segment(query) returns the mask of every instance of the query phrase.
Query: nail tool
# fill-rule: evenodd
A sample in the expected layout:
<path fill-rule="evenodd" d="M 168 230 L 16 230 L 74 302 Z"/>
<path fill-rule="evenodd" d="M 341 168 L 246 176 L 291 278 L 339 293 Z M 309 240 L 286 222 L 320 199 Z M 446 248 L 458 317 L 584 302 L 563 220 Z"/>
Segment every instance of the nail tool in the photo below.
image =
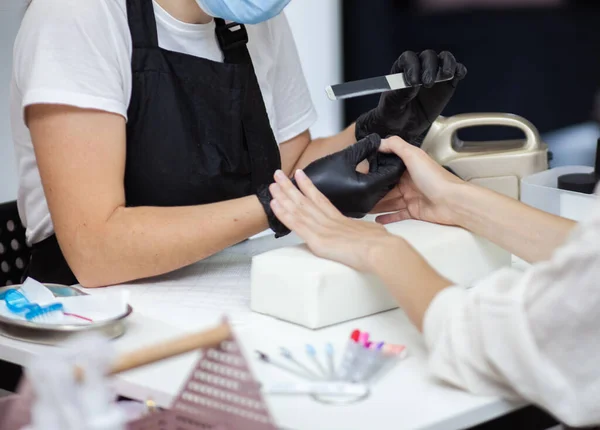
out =
<path fill-rule="evenodd" d="M 295 358 L 290 350 L 284 347 L 280 347 L 280 354 L 286 359 L 290 361 L 300 368 L 306 373 L 310 375 L 312 379 L 322 379 L 322 377 L 316 373 L 311 369 Z"/>
<path fill-rule="evenodd" d="M 322 365 L 318 359 L 317 354 L 317 352 L 313 345 L 307 344 L 305 348 L 306 352 L 309 357 L 325 378 L 329 377 L 328 376 L 328 373 Z"/>
<path fill-rule="evenodd" d="M 383 353 L 389 356 L 396 356 L 400 358 L 404 358 L 407 354 L 407 350 L 405 346 L 403 345 L 386 344 L 383 348 Z"/>
<path fill-rule="evenodd" d="M 328 364 L 329 374 L 331 379 L 336 379 L 335 363 L 334 358 L 334 348 L 332 344 L 328 343 L 325 348 Z"/>
<path fill-rule="evenodd" d="M 352 370 L 354 363 L 361 351 L 364 347 L 360 341 L 362 336 L 363 340 L 364 338 L 359 330 L 354 330 L 351 335 L 341 360 L 340 366 L 339 370 L 337 374 L 339 378 L 343 380 L 347 379 Z M 368 333 L 367 336 L 368 339 Z"/>
<path fill-rule="evenodd" d="M 353 368 L 353 372 L 350 377 L 350 381 L 357 382 L 366 381 L 373 374 L 383 367 L 387 359 L 382 350 L 383 342 L 381 342 L 372 348 L 365 348 Z"/>
<path fill-rule="evenodd" d="M 369 333 L 367 332 L 361 332 L 359 338 L 359 343 L 363 345 L 366 345 L 369 339 Z"/>
<path fill-rule="evenodd" d="M 273 360 L 265 353 L 257 350 L 256 352 L 260 360 L 273 366 L 299 377 L 311 380 L 315 380 L 315 375 L 289 367 L 283 364 Z"/>
<path fill-rule="evenodd" d="M 382 76 L 352 81 L 326 87 L 326 94 L 331 101 L 340 100 L 395 90 L 415 87 L 407 83 L 403 73 L 398 73 Z M 438 83 L 450 80 L 454 78 L 454 76 L 442 80 L 439 74 L 435 82 Z"/>
<path fill-rule="evenodd" d="M 376 368 L 372 368 L 370 372 L 364 377 L 368 380 L 372 382 L 379 379 L 388 372 L 400 361 L 406 358 L 408 354 L 407 348 L 403 345 L 399 345 L 385 344 L 381 350 L 383 354 L 380 365 Z"/>

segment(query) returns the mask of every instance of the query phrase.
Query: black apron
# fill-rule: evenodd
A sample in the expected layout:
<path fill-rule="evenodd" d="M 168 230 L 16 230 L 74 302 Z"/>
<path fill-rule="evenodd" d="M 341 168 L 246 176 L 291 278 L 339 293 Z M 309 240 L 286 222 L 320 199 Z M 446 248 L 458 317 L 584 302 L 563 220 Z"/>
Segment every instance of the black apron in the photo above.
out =
<path fill-rule="evenodd" d="M 128 21 L 133 43 L 132 64 L 132 94 L 128 112 L 125 181 L 126 206 L 181 206 L 207 204 L 255 194 L 259 186 L 272 182 L 272 175 L 281 165 L 279 152 L 247 47 L 248 35 L 243 25 L 216 20 L 216 33 L 225 60 L 221 63 L 159 48 L 155 18 L 152 0 L 127 0 Z M 65 260 L 58 244 L 56 237 L 52 236 L 32 246 L 31 260 L 26 274 L 42 282 L 77 284 L 76 279 Z"/>

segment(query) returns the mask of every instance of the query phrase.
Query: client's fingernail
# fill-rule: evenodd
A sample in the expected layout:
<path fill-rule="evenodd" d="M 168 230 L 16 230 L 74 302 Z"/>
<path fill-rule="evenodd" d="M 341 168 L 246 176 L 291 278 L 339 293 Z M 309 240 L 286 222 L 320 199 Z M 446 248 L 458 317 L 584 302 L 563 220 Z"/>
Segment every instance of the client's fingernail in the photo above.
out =
<path fill-rule="evenodd" d="M 308 178 L 307 177 L 307 175 L 302 171 L 304 170 L 298 169 L 295 174 L 296 176 L 302 179 Z"/>
<path fill-rule="evenodd" d="M 271 195 L 275 194 L 280 191 L 280 188 L 278 184 L 274 183 L 269 186 L 269 190 L 271 194 Z"/>
<path fill-rule="evenodd" d="M 278 179 L 283 179 L 285 178 L 285 174 L 279 169 L 275 171 L 275 177 Z"/>
<path fill-rule="evenodd" d="M 270 203 L 273 210 L 277 210 L 281 208 L 281 207 L 278 201 L 274 199 L 272 199 Z"/>

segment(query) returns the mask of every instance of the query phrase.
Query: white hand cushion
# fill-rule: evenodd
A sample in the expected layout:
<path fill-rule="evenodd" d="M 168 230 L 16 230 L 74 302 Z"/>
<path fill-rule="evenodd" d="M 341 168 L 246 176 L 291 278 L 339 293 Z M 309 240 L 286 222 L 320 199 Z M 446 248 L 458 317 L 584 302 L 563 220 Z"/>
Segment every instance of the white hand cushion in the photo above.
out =
<path fill-rule="evenodd" d="M 316 256 L 303 244 L 274 250 L 255 256 L 252 261 L 251 278 L 251 307 L 253 311 L 269 315 L 314 329 L 395 308 L 397 304 L 384 285 L 377 277 L 359 272 L 347 266 Z M 419 221 L 409 220 L 387 225 L 388 231 L 405 239 L 443 276 L 458 284 L 467 286 L 477 279 L 511 263 L 511 254 L 486 240 L 460 228 L 444 226 Z M 402 261 L 398 261 L 398 271 L 403 270 Z"/>

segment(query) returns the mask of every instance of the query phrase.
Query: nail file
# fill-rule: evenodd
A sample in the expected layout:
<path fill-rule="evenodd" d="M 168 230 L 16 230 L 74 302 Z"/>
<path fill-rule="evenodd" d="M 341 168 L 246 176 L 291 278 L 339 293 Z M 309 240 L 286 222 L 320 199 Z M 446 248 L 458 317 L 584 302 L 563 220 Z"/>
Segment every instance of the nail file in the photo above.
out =
<path fill-rule="evenodd" d="M 330 86 L 326 88 L 327 97 L 331 100 L 340 100 L 374 94 L 395 90 L 410 88 L 411 86 L 407 84 L 403 73 L 398 73 L 389 75 L 353 81 Z M 453 76 L 445 79 L 440 79 L 439 74 L 436 83 L 447 81 L 453 79 Z"/>

